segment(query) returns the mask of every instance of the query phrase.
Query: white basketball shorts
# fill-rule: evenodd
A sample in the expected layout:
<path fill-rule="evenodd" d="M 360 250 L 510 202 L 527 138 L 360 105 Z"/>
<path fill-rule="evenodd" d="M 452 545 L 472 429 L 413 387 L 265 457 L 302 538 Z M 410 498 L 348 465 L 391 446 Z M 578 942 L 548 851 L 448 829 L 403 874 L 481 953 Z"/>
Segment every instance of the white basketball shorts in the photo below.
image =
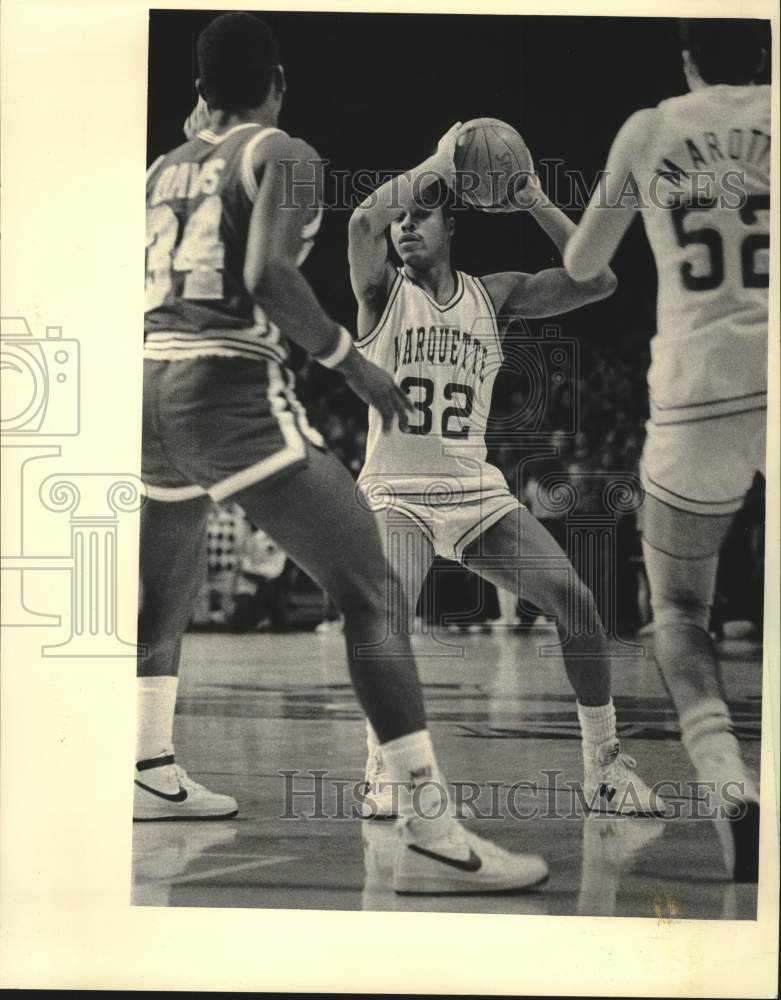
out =
<path fill-rule="evenodd" d="M 502 474 L 496 467 L 483 463 L 478 472 L 467 477 L 435 474 L 427 478 L 417 475 L 404 476 L 373 474 L 359 477 L 359 485 L 368 505 L 379 517 L 381 530 L 392 530 L 399 517 L 413 521 L 430 541 L 436 554 L 446 559 L 462 562 L 465 550 L 481 535 L 504 516 L 522 506 L 510 491 Z"/>
<path fill-rule="evenodd" d="M 739 510 L 757 472 L 764 474 L 766 441 L 766 411 L 762 409 L 744 413 L 678 423 L 657 425 L 649 421 L 646 425 L 647 435 L 641 463 L 641 478 L 645 492 L 671 507 L 691 513 L 705 515 L 729 515 Z"/>

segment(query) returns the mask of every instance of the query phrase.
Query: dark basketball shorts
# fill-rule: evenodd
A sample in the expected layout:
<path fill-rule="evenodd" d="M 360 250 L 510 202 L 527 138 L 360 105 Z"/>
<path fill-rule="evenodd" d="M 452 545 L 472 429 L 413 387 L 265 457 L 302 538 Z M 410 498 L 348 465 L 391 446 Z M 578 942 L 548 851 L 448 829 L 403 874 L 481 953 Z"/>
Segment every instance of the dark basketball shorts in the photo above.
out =
<path fill-rule="evenodd" d="M 277 362 L 236 357 L 203 357 L 179 360 L 144 360 L 142 475 L 150 499 L 175 502 L 206 495 L 219 502 L 252 485 L 270 483 L 307 465 L 307 443 L 324 448 L 323 438 L 307 423 L 304 409 L 296 398 L 292 374 Z"/>

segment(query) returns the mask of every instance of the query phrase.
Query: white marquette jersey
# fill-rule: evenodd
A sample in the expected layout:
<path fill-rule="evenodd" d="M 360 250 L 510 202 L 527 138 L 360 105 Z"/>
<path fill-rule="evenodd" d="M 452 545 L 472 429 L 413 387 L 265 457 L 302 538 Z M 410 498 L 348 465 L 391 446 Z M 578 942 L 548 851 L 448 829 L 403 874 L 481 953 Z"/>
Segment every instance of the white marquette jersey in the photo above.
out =
<path fill-rule="evenodd" d="M 399 268 L 378 326 L 356 344 L 363 354 L 390 374 L 412 402 L 415 411 L 409 415 L 409 429 L 403 433 L 395 425 L 392 431 L 383 435 L 378 411 L 370 409 L 366 460 L 360 476 L 361 482 L 402 479 L 412 492 L 424 492 L 432 481 L 455 477 L 461 479 L 489 478 L 494 485 L 499 471 L 486 464 L 485 435 L 494 383 L 503 358 L 495 312 L 491 299 L 480 279 L 457 271 L 455 291 L 449 301 L 439 304 Z"/>
<path fill-rule="evenodd" d="M 651 343 L 650 392 L 653 424 L 679 423 L 766 407 L 767 379 L 770 132 L 770 86 L 715 85 L 665 101 L 658 106 L 657 123 L 642 164 L 633 165 L 644 203 L 642 213 L 658 272 L 657 334 Z"/>

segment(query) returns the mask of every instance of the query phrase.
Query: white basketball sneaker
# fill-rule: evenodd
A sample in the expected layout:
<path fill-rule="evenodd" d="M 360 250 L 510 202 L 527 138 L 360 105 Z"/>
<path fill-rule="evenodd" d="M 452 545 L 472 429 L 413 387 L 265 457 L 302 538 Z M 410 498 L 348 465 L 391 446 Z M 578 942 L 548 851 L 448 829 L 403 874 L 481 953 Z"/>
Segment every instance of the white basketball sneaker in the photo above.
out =
<path fill-rule="evenodd" d="M 663 799 L 650 789 L 635 771 L 637 761 L 620 751 L 619 739 L 611 739 L 600 745 L 591 759 L 584 762 L 584 777 L 583 788 L 586 806 L 592 811 L 618 815 L 663 817 L 668 813 Z"/>
<path fill-rule="evenodd" d="M 213 792 L 191 779 L 182 767 L 176 765 L 173 753 L 137 762 L 134 772 L 134 802 L 133 819 L 137 821 L 166 820 L 227 819 L 238 815 L 238 806 L 236 800 L 229 796 Z"/>
<path fill-rule="evenodd" d="M 642 822 L 635 822 L 630 818 L 622 816 L 611 816 L 601 813 L 593 813 L 586 816 L 583 823 L 583 843 L 581 879 L 577 905 L 577 915 L 606 916 L 615 916 L 617 898 L 622 874 L 628 871 L 646 848 L 664 833 L 668 826 L 663 820 L 650 818 Z"/>
<path fill-rule="evenodd" d="M 543 858 L 533 854 L 512 853 L 474 834 L 452 819 L 446 825 L 446 832 L 435 840 L 423 839 L 415 831 L 415 827 L 428 821 L 412 820 L 401 824 L 398 849 L 395 861 L 393 887 L 398 894 L 474 894 L 519 891 L 539 886 L 548 879 L 548 867 Z"/>
<path fill-rule="evenodd" d="M 366 728 L 367 742 L 367 758 L 362 800 L 360 808 L 362 816 L 367 819 L 387 819 L 396 818 L 398 811 L 398 794 L 394 794 L 394 786 L 385 771 L 383 757 L 379 743 L 371 725 L 367 722 Z"/>
<path fill-rule="evenodd" d="M 620 872 L 628 870 L 647 847 L 663 835 L 669 825 L 658 819 L 649 818 L 648 823 L 628 823 L 624 817 L 611 817 L 595 814 L 585 817 L 583 831 L 583 866 L 592 865 L 600 870 L 612 869 Z"/>
<path fill-rule="evenodd" d="M 393 890 L 394 865 L 398 846 L 398 831 L 394 822 L 361 823 L 365 873 L 361 904 L 363 910 L 393 911 L 400 900 Z"/>

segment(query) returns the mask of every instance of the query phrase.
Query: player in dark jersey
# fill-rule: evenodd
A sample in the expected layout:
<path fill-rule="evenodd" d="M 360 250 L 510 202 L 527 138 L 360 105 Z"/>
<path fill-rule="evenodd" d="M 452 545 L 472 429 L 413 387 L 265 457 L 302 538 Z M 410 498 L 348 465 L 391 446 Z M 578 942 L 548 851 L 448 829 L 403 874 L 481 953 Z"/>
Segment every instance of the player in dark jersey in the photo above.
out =
<path fill-rule="evenodd" d="M 388 619 L 405 613 L 398 577 L 387 567 L 374 517 L 357 499 L 353 480 L 307 424 L 286 366 L 286 337 L 296 342 L 323 364 L 342 372 L 353 391 L 382 413 L 385 429 L 406 422 L 406 401 L 389 376 L 356 352 L 350 334 L 327 317 L 298 268 L 319 223 L 318 203 L 297 204 L 296 192 L 318 189 L 317 153 L 276 127 L 285 87 L 275 36 L 261 20 L 232 12 L 212 21 L 198 39 L 199 88 L 211 112 L 209 126 L 151 166 L 147 182 L 147 257 L 143 430 L 143 471 L 150 499 L 142 511 L 140 641 L 148 650 L 139 660 L 139 716 L 134 815 L 137 819 L 214 818 L 236 815 L 236 801 L 194 783 L 174 760 L 172 728 L 181 640 L 206 562 L 203 546 L 211 500 L 232 499 L 330 594 L 344 616 L 348 660 L 355 691 L 382 744 L 392 779 L 403 785 L 401 834 L 393 884 L 398 891 L 424 892 L 520 889 L 541 882 L 548 873 L 542 858 L 509 853 L 470 834 L 439 808 L 439 791 L 427 779 L 437 772 L 406 622 Z"/>

